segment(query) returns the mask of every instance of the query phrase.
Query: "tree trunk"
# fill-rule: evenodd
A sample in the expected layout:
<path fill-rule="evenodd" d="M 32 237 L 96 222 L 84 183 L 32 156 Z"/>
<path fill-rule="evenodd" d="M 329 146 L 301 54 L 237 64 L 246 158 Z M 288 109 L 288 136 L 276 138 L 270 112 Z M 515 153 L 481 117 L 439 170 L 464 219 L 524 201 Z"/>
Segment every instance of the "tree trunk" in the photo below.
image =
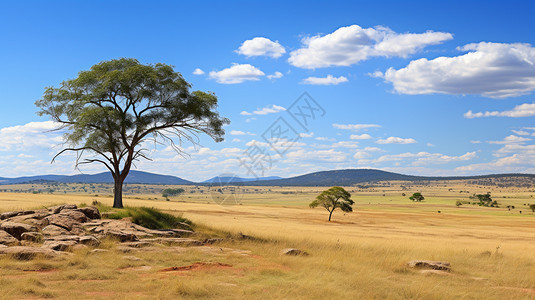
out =
<path fill-rule="evenodd" d="M 334 209 L 330 211 L 329 217 L 328 221 L 331 221 L 331 217 L 334 210 Z"/>
<path fill-rule="evenodd" d="M 123 180 L 120 175 L 119 178 L 114 178 L 114 200 L 113 207 L 116 208 L 123 208 L 122 196 Z"/>

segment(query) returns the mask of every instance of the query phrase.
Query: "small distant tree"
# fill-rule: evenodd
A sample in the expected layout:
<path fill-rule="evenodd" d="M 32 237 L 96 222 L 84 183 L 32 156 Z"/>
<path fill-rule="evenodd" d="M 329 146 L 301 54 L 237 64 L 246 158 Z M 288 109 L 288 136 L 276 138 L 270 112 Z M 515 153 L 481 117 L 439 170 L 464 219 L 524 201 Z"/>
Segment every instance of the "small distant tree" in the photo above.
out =
<path fill-rule="evenodd" d="M 424 200 L 425 199 L 423 195 L 419 192 L 415 192 L 417 193 L 413 193 L 413 195 L 408 198 L 413 201 L 420 202 Z"/>
<path fill-rule="evenodd" d="M 530 204 L 529 207 L 532 211 L 533 212 L 535 212 L 535 204 Z"/>
<path fill-rule="evenodd" d="M 463 204 L 462 201 L 458 200 L 456 202 L 456 206 L 458 207 L 462 205 Z"/>
<path fill-rule="evenodd" d="M 185 192 L 185 190 L 181 188 L 171 189 L 173 188 L 167 188 L 162 191 L 162 197 L 169 198 L 167 197 L 177 196 Z"/>
<path fill-rule="evenodd" d="M 332 214 L 335 209 L 338 208 L 345 212 L 351 212 L 354 202 L 351 198 L 351 194 L 341 187 L 333 187 L 324 191 L 316 197 L 317 198 L 308 205 L 312 208 L 322 205 L 329 213 L 329 221 L 331 221 Z"/>

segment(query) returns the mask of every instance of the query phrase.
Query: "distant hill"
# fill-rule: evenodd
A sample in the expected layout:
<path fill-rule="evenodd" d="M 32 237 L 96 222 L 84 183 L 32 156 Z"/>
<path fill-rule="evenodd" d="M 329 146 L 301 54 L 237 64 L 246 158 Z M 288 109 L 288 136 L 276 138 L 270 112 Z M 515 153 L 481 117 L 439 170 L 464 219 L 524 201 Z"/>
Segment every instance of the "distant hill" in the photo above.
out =
<path fill-rule="evenodd" d="M 211 178 L 200 183 L 211 183 L 209 184 L 218 183 L 239 183 L 246 182 L 257 181 L 274 180 L 281 179 L 283 178 L 278 176 L 274 176 L 255 178 L 246 178 L 231 176 L 218 176 Z"/>
<path fill-rule="evenodd" d="M 61 175 L 48 175 L 13 178 L 0 178 L 0 185 L 28 183 L 34 182 L 35 183 L 44 181 L 49 182 L 51 181 L 63 183 L 113 183 L 113 179 L 110 172 L 105 172 L 101 173 L 89 175 L 87 174 L 81 174 L 69 176 Z M 166 175 L 162 175 L 139 171 L 131 170 L 125 181 L 127 183 L 156 184 L 179 185 L 185 185 L 196 184 L 192 182 L 175 176 Z"/>
<path fill-rule="evenodd" d="M 253 181 L 241 183 L 243 185 L 277 186 L 349 186 L 365 182 L 382 181 L 390 181 L 394 180 L 405 181 L 450 180 L 475 179 L 510 177 L 524 177 L 535 178 L 534 174 L 498 174 L 475 176 L 460 176 L 440 177 L 418 176 L 400 174 L 396 173 L 373 169 L 346 169 L 344 170 L 337 170 L 316 172 L 288 178 L 275 180 Z"/>
<path fill-rule="evenodd" d="M 464 180 L 471 179 L 501 178 L 510 177 L 529 178 L 528 185 L 535 179 L 535 175 L 531 174 L 496 174 L 476 176 L 461 176 L 439 177 L 419 176 L 407 175 L 379 170 L 371 169 L 346 169 L 344 170 L 337 170 L 316 172 L 288 178 L 282 178 L 275 176 L 258 178 L 248 178 L 217 176 L 203 182 L 199 183 L 192 182 L 175 176 L 166 175 L 162 175 L 139 171 L 131 171 L 126 180 L 126 183 L 153 184 L 182 185 L 211 184 L 215 183 L 220 184 L 226 184 L 231 183 L 235 185 L 260 186 L 352 186 L 360 183 L 382 181 L 391 181 L 395 180 L 404 181 Z M 64 183 L 113 183 L 112 177 L 109 171 L 91 175 L 81 174 L 69 176 L 57 175 L 32 176 L 28 177 L 10 178 L 0 178 L 0 185 L 12 184 L 31 183 L 59 182 Z"/>

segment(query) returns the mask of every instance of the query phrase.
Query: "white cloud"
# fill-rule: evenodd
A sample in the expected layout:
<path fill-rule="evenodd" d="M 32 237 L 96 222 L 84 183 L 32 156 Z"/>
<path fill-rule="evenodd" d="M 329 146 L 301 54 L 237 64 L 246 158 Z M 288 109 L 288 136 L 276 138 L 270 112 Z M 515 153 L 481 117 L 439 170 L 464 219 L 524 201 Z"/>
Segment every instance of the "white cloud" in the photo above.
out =
<path fill-rule="evenodd" d="M 282 45 L 277 41 L 274 42 L 269 39 L 262 37 L 256 37 L 252 39 L 244 41 L 236 52 L 240 54 L 248 57 L 255 56 L 269 56 L 275 58 L 282 56 L 286 51 Z"/>
<path fill-rule="evenodd" d="M 194 75 L 202 75 L 206 73 L 201 69 L 199 68 L 196 68 L 193 72 Z"/>
<path fill-rule="evenodd" d="M 439 44 L 454 37 L 449 33 L 435 32 L 429 31 L 425 33 L 417 34 L 409 33 L 399 34 L 386 27 L 364 28 L 357 25 L 350 25 L 352 26 L 342 27 L 332 33 L 322 36 L 318 35 L 310 37 L 307 37 L 302 40 L 303 48 L 291 52 L 288 60 L 290 64 L 297 67 L 310 69 L 334 66 L 349 66 L 374 56 L 392 57 L 393 56 L 405 57 L 418 51 L 429 45 Z"/>
<path fill-rule="evenodd" d="M 470 143 L 475 144 L 479 144 L 482 142 L 478 140 L 471 140 Z"/>
<path fill-rule="evenodd" d="M 242 141 L 238 138 L 235 138 L 231 141 L 234 142 L 240 142 Z"/>
<path fill-rule="evenodd" d="M 487 117 L 515 117 L 513 118 L 520 117 L 526 117 L 535 116 L 535 103 L 530 104 L 526 103 L 514 107 L 512 110 L 506 111 L 492 111 L 480 112 L 474 113 L 470 110 L 464 114 L 464 117 L 470 119 L 474 118 Z"/>
<path fill-rule="evenodd" d="M 530 133 L 526 131 L 520 130 L 512 130 L 512 132 L 518 135 L 530 135 Z"/>
<path fill-rule="evenodd" d="M 379 163 L 394 161 L 405 161 L 412 160 L 411 165 L 414 166 L 418 166 L 432 164 L 443 164 L 458 161 L 466 161 L 471 160 L 477 157 L 476 152 L 468 152 L 462 155 L 458 156 L 452 156 L 446 155 L 439 153 L 432 153 L 424 152 L 412 153 L 408 152 L 406 153 L 397 154 L 391 155 L 384 155 L 370 162 Z"/>
<path fill-rule="evenodd" d="M 371 139 L 372 137 L 368 134 L 363 134 L 359 135 L 350 135 L 350 139 L 354 140 L 358 140 Z"/>
<path fill-rule="evenodd" d="M 31 122 L 24 125 L 20 125 L 2 128 L 0 130 L 0 151 L 5 151 L 16 150 L 20 151 L 27 150 L 31 147 L 36 147 L 49 148 L 59 144 L 63 140 L 60 132 L 52 132 L 50 131 L 60 127 L 60 124 L 50 121 L 46 121 L 42 122 Z"/>
<path fill-rule="evenodd" d="M 260 77 L 266 75 L 262 71 L 255 67 L 249 64 L 238 64 L 234 63 L 231 67 L 224 69 L 220 71 L 212 71 L 209 73 L 209 77 L 216 80 L 218 83 L 227 84 L 234 84 L 241 83 L 247 81 L 258 81 Z"/>
<path fill-rule="evenodd" d="M 236 130 L 231 130 L 230 133 L 232 135 L 249 135 L 253 136 L 256 134 L 249 132 L 240 131 Z"/>
<path fill-rule="evenodd" d="M 392 83 L 396 92 L 403 94 L 430 94 L 434 93 L 451 94 L 477 94 L 493 98 L 500 98 L 513 97 L 528 94 L 535 90 L 535 49 L 528 44 L 517 43 L 513 44 L 493 43 L 482 42 L 478 44 L 469 44 L 458 49 L 462 51 L 470 51 L 466 54 L 454 57 L 441 57 L 431 60 L 424 58 L 412 61 L 404 68 L 397 70 L 391 68 L 386 71 L 384 75 L 385 80 Z M 483 112 L 480 116 L 486 116 Z M 468 117 L 473 115 L 468 113 Z"/>
<path fill-rule="evenodd" d="M 281 112 L 287 110 L 284 107 L 276 105 L 270 105 L 272 106 L 268 106 L 261 109 L 258 109 L 254 111 L 252 113 L 245 111 L 243 111 L 239 114 L 248 116 L 253 115 L 264 115 Z"/>
<path fill-rule="evenodd" d="M 391 136 L 393 137 L 389 137 L 386 139 L 380 139 L 376 141 L 376 143 L 381 144 L 410 144 L 418 142 L 415 139 L 411 138 L 405 138 L 395 137 Z"/>
<path fill-rule="evenodd" d="M 301 83 L 305 84 L 316 85 L 337 85 L 344 82 L 347 82 L 348 80 L 347 78 L 343 76 L 338 77 L 334 77 L 331 75 L 326 76 L 328 77 L 309 77 L 304 79 Z"/>
<path fill-rule="evenodd" d="M 506 137 L 501 141 L 490 141 L 487 143 L 494 144 L 510 144 L 523 143 L 527 141 L 530 141 L 531 139 L 523 137 L 512 135 L 510 135 Z"/>
<path fill-rule="evenodd" d="M 331 146 L 331 147 L 336 148 L 340 147 L 343 148 L 358 148 L 358 142 L 348 141 L 338 141 L 340 142 L 333 143 Z"/>
<path fill-rule="evenodd" d="M 346 130 L 352 130 L 356 131 L 363 130 L 370 128 L 378 128 L 382 126 L 375 124 L 338 124 L 336 123 L 332 125 L 334 128 Z"/>
<path fill-rule="evenodd" d="M 308 133 L 301 133 L 298 135 L 302 138 L 310 138 L 314 136 L 314 132 L 310 132 Z"/>
<path fill-rule="evenodd" d="M 334 138 L 324 137 L 317 137 L 314 139 L 321 141 L 335 141 L 335 139 Z"/>
<path fill-rule="evenodd" d="M 273 74 L 269 75 L 267 75 L 267 78 L 271 80 L 273 79 L 277 79 L 283 77 L 283 74 L 281 72 L 277 71 Z"/>

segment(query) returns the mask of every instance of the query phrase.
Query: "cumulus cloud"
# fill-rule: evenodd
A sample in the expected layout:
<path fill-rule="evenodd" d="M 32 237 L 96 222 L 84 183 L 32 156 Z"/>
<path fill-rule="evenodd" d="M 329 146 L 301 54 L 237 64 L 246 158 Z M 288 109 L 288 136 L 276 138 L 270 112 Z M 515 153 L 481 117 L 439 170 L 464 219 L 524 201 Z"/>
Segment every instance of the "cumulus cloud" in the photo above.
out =
<path fill-rule="evenodd" d="M 303 47 L 290 53 L 289 63 L 297 67 L 309 69 L 329 67 L 332 66 L 349 66 L 366 59 L 376 56 L 391 57 L 395 56 L 400 57 L 405 57 L 418 51 L 429 45 L 439 44 L 454 37 L 450 33 L 436 32 L 430 31 L 423 33 L 416 34 L 412 33 L 397 33 L 386 27 L 364 28 L 357 25 L 350 25 L 352 26 L 342 27 L 331 33 L 323 36 L 318 35 L 302 39 Z"/>
<path fill-rule="evenodd" d="M 512 130 L 512 132 L 518 135 L 530 135 L 530 133 L 526 131 L 520 130 Z"/>
<path fill-rule="evenodd" d="M 310 132 L 308 133 L 301 133 L 298 135 L 302 138 L 310 138 L 314 136 L 314 132 Z"/>
<path fill-rule="evenodd" d="M 523 143 L 527 141 L 530 141 L 531 139 L 523 137 L 512 135 L 510 135 L 506 137 L 501 141 L 490 141 L 487 143 L 494 144 L 510 144 Z"/>
<path fill-rule="evenodd" d="M 334 77 L 331 75 L 326 76 L 328 77 L 310 77 L 303 79 L 302 83 L 304 84 L 317 85 L 337 85 L 344 82 L 347 82 L 348 80 L 347 78 L 343 76 L 338 77 Z"/>
<path fill-rule="evenodd" d="M 26 124 L 2 128 L 0 130 L 0 151 L 20 150 L 29 150 L 30 147 L 38 147 L 49 148 L 62 142 L 62 138 L 61 133 L 49 131 L 59 128 L 60 124 L 50 121 L 45 121 L 43 122 L 31 122 Z"/>
<path fill-rule="evenodd" d="M 196 68 L 193 72 L 194 75 L 202 75 L 206 73 L 201 69 L 199 68 Z"/>
<path fill-rule="evenodd" d="M 258 109 L 252 112 L 243 111 L 239 114 L 248 116 L 253 115 L 264 115 L 281 112 L 287 110 L 284 107 L 276 105 L 270 105 L 272 106 L 268 106 L 261 109 Z"/>
<path fill-rule="evenodd" d="M 241 131 L 237 130 L 231 130 L 230 133 L 232 135 L 251 135 L 251 136 L 255 135 L 254 133 Z"/>
<path fill-rule="evenodd" d="M 212 71 L 209 73 L 209 77 L 216 80 L 218 83 L 227 84 L 234 84 L 241 83 L 247 81 L 258 81 L 260 77 L 266 75 L 262 71 L 255 67 L 249 64 L 238 64 L 234 63 L 231 67 L 224 69 L 220 71 Z"/>
<path fill-rule="evenodd" d="M 464 114 L 464 117 L 470 119 L 474 118 L 487 117 L 526 117 L 535 116 L 535 103 L 530 104 L 526 103 L 519 105 L 515 106 L 512 110 L 506 111 L 492 111 L 480 112 L 474 113 L 470 110 Z"/>
<path fill-rule="evenodd" d="M 529 44 L 515 43 L 511 44 L 482 42 L 477 44 L 469 44 L 457 49 L 461 51 L 469 51 L 466 54 L 454 57 L 440 57 L 430 60 L 424 58 L 412 61 L 404 68 L 397 70 L 391 68 L 386 71 L 384 75 L 385 80 L 392 83 L 395 91 L 402 94 L 431 94 L 435 93 L 450 94 L 476 94 L 493 98 L 502 98 L 513 97 L 528 94 L 535 90 L 535 49 Z M 484 112 L 474 116 L 470 113 L 467 117 L 479 117 L 486 116 Z M 513 110 L 510 114 L 518 114 Z M 494 116 L 490 112 L 488 116 Z"/>
<path fill-rule="evenodd" d="M 458 161 L 466 161 L 471 160 L 477 157 L 476 152 L 468 152 L 462 155 L 458 156 L 452 156 L 446 155 L 439 153 L 434 153 L 424 152 L 412 153 L 409 152 L 405 153 L 389 155 L 384 155 L 370 162 L 375 163 L 379 163 L 393 161 L 399 161 L 412 160 L 411 165 L 416 166 L 426 165 L 431 164 L 443 164 Z"/>
<path fill-rule="evenodd" d="M 273 74 L 267 75 L 267 78 L 271 80 L 273 79 L 277 79 L 283 77 L 283 74 L 281 72 L 277 71 Z"/>
<path fill-rule="evenodd" d="M 262 37 L 256 37 L 252 39 L 244 41 L 236 52 L 240 54 L 248 57 L 257 56 L 267 56 L 277 58 L 283 55 L 286 51 L 284 47 L 277 41 L 272 41 L 269 39 Z"/>
<path fill-rule="evenodd" d="M 351 130 L 355 131 L 364 130 L 371 128 L 378 128 L 382 126 L 375 124 L 338 124 L 336 123 L 332 125 L 334 128 L 346 130 Z"/>
<path fill-rule="evenodd" d="M 350 135 L 350 139 L 355 140 L 360 140 L 371 139 L 372 137 L 368 134 L 363 134 L 359 135 Z"/>
<path fill-rule="evenodd" d="M 376 141 L 376 143 L 381 144 L 410 144 L 418 142 L 414 139 L 412 138 L 408 138 L 392 137 L 394 136 L 384 139 L 380 139 Z"/>

